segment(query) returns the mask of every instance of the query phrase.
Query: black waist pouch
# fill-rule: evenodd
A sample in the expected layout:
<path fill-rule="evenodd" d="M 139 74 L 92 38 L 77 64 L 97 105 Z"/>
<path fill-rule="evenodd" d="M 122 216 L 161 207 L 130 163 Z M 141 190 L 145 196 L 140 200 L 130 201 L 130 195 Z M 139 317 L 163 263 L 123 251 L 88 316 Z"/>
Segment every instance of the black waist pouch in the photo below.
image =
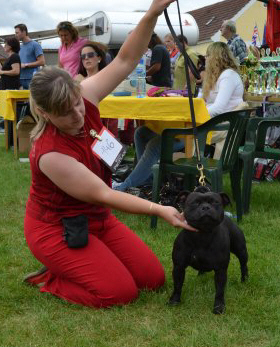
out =
<path fill-rule="evenodd" d="M 77 215 L 79 216 L 72 217 L 62 218 L 62 222 L 64 227 L 64 234 L 63 232 L 64 240 L 66 241 L 69 248 L 80 248 L 85 247 L 88 243 L 88 219 L 86 216 L 82 215 Z"/>

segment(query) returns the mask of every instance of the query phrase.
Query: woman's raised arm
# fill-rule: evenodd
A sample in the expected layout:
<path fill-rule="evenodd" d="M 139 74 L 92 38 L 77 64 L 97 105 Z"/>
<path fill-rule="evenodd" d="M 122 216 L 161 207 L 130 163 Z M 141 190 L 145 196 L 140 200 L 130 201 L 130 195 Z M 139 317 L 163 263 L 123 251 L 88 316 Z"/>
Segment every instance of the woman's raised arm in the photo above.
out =
<path fill-rule="evenodd" d="M 118 84 L 122 82 L 133 70 L 142 56 L 146 51 L 158 17 L 163 11 L 167 7 L 176 0 L 153 0 L 153 1 L 149 9 L 132 32 L 128 36 L 115 59 L 105 68 L 95 75 L 86 79 L 81 83 L 82 87 L 82 96 L 96 105 L 113 90 L 114 90 Z"/>

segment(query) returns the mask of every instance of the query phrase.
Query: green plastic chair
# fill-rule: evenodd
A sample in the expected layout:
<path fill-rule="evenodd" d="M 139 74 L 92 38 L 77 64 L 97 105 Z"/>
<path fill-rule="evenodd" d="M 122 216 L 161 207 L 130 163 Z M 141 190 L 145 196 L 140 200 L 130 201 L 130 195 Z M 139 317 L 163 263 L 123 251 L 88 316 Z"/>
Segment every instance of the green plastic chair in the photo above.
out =
<path fill-rule="evenodd" d="M 201 160 L 204 167 L 204 173 L 207 179 L 211 184 L 213 192 L 221 192 L 223 189 L 223 182 L 222 177 L 224 173 L 230 173 L 233 196 L 236 202 L 237 214 L 237 221 L 241 220 L 242 216 L 242 206 L 240 182 L 241 180 L 241 171 L 238 166 L 238 150 L 242 141 L 244 138 L 247 122 L 252 109 L 245 109 L 221 114 L 214 117 L 202 125 L 197 127 L 197 135 Z M 161 143 L 161 154 L 159 163 L 153 166 L 153 189 L 152 202 L 159 202 L 159 194 L 161 186 L 165 178 L 171 173 L 180 173 L 184 175 L 184 187 L 191 191 L 195 186 L 197 174 L 198 176 L 197 163 L 197 159 L 194 157 L 189 159 L 185 158 L 179 159 L 173 162 L 173 145 L 174 137 L 180 135 L 193 135 L 193 128 L 186 129 L 165 129 L 162 134 Z M 218 160 L 204 157 L 204 151 L 208 132 L 214 130 L 216 131 L 228 129 L 228 131 L 220 159 Z M 151 228 L 156 228 L 157 224 L 157 216 L 151 216 Z"/>
<path fill-rule="evenodd" d="M 250 201 L 251 195 L 251 190 L 254 167 L 254 158 L 260 158 L 280 160 L 280 149 L 271 148 L 265 145 L 266 136 L 268 128 L 272 126 L 280 126 L 280 118 L 269 118 L 255 117 L 250 119 L 247 126 L 245 145 L 239 149 L 239 157 L 243 163 L 243 183 L 242 190 L 243 212 L 244 214 L 249 212 Z"/>

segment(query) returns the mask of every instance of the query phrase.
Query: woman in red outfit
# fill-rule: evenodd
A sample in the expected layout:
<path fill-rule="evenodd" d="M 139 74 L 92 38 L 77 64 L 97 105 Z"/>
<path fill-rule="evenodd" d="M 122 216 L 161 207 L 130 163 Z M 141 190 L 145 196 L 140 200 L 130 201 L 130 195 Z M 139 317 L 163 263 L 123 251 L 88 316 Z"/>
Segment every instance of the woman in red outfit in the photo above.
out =
<path fill-rule="evenodd" d="M 99 132 L 102 127 L 97 104 L 116 87 L 134 68 L 146 49 L 158 16 L 173 0 L 153 0 L 150 8 L 128 38 L 111 64 L 96 74 L 82 81 L 80 85 L 70 77 L 68 73 L 59 68 L 47 67 L 34 76 L 30 85 L 30 103 L 33 114 L 38 117 L 39 121 L 31 136 L 33 143 L 30 155 L 30 162 L 32 174 L 32 183 L 26 209 L 25 226 L 25 235 L 29 248 L 34 255 L 45 267 L 41 270 L 26 277 L 25 282 L 34 285 L 40 285 L 40 292 L 47 292 L 71 302 L 94 307 L 106 307 L 125 304 L 137 298 L 139 289 L 153 290 L 163 286 L 165 279 L 163 267 L 150 249 L 134 233 L 111 214 L 110 208 L 137 214 L 154 214 L 161 217 L 174 226 L 190 229 L 182 215 L 172 207 L 163 206 L 111 189 L 111 173 L 91 151 L 92 138 L 89 133 L 92 128 Z M 83 231 L 88 229 L 88 242 L 77 248 L 70 248 L 64 237 L 65 218 L 69 221 L 76 222 L 71 229 L 84 226 Z"/>

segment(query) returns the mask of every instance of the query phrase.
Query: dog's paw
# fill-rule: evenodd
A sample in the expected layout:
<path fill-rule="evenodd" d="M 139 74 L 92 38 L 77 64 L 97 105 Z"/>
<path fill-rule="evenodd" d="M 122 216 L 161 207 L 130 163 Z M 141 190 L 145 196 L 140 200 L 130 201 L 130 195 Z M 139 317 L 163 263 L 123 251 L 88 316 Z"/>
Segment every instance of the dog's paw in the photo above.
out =
<path fill-rule="evenodd" d="M 247 272 L 241 275 L 241 283 L 243 283 L 248 280 L 249 276 L 248 271 Z"/>
<path fill-rule="evenodd" d="M 173 307 L 177 306 L 182 302 L 180 301 L 171 301 L 170 299 L 167 303 L 168 306 Z"/>
<path fill-rule="evenodd" d="M 168 303 L 169 306 L 176 306 L 180 304 L 181 302 L 180 297 L 174 295 L 174 296 L 172 295 L 169 300 Z"/>
<path fill-rule="evenodd" d="M 221 305 L 214 306 L 213 313 L 216 314 L 224 314 L 225 312 L 225 305 L 223 304 L 219 304 Z"/>

